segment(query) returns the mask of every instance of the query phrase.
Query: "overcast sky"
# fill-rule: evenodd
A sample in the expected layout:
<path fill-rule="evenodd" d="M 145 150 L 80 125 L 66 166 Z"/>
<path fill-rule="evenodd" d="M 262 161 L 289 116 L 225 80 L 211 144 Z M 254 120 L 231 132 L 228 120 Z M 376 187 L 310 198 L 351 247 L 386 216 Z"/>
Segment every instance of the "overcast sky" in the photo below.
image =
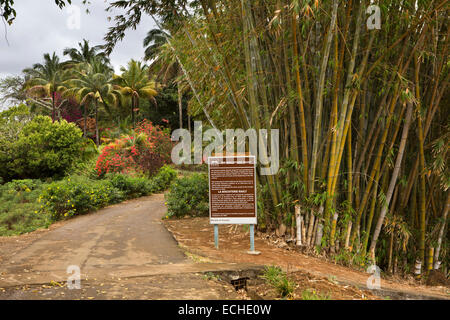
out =
<path fill-rule="evenodd" d="M 112 22 L 106 20 L 111 13 L 104 12 L 108 4 L 103 0 L 91 0 L 92 4 L 85 6 L 81 6 L 81 0 L 72 0 L 75 6 L 67 7 L 61 10 L 55 5 L 53 0 L 20 0 L 15 2 L 15 8 L 17 12 L 17 18 L 11 26 L 6 27 L 6 42 L 4 25 L 0 23 L 0 76 L 20 74 L 23 69 L 43 60 L 42 54 L 55 52 L 62 58 L 62 52 L 67 47 L 78 47 L 78 43 L 85 39 L 89 40 L 91 46 L 103 44 L 103 38 Z M 123 41 L 117 45 L 111 56 L 111 61 L 116 71 L 121 65 L 125 65 L 131 58 L 142 59 L 144 53 L 142 42 L 148 30 L 156 27 L 153 21 L 149 16 L 144 16 L 137 30 L 128 31 Z M 79 29 L 72 27 L 77 20 L 74 14 L 77 8 L 81 8 Z M 86 15 L 85 8 L 89 9 L 90 13 Z"/>

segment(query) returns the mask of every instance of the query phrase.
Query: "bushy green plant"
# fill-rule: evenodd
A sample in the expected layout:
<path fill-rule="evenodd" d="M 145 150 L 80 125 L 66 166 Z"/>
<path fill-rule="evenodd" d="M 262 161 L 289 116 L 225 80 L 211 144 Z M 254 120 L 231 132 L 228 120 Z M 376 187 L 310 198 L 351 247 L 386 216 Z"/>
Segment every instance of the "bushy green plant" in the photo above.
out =
<path fill-rule="evenodd" d="M 84 161 L 77 162 L 73 167 L 71 171 L 71 175 L 83 176 L 87 177 L 91 179 L 97 179 L 98 177 L 97 172 L 95 168 L 97 160 L 95 156 Z"/>
<path fill-rule="evenodd" d="M 351 266 L 359 268 L 364 268 L 368 266 L 370 262 L 369 256 L 367 254 L 365 255 L 359 252 L 352 252 L 347 249 L 343 248 L 337 253 L 333 256 L 335 262 L 346 266 Z"/>
<path fill-rule="evenodd" d="M 41 116 L 37 116 L 22 126 L 22 124 L 17 124 L 20 129 L 17 134 L 9 139 L 3 139 L 0 131 L 0 138 L 2 145 L 0 155 L 0 174 L 6 181 L 16 178 L 41 178 L 58 176 L 62 176 L 68 172 L 76 162 L 84 158 L 85 153 L 92 153 L 89 142 L 82 137 L 82 132 L 74 123 L 69 123 L 64 120 L 52 122 L 51 117 Z M 11 126 L 14 120 L 9 120 Z"/>
<path fill-rule="evenodd" d="M 0 186 L 0 236 L 7 236 L 23 234 L 41 228 L 47 227 L 50 223 L 49 215 L 39 214 L 40 206 L 37 200 L 45 184 L 38 180 L 26 179 L 28 180 L 15 180 Z"/>
<path fill-rule="evenodd" d="M 176 216 L 177 217 L 181 217 L 185 215 L 194 215 L 201 216 L 208 215 L 209 208 L 208 179 L 205 174 L 199 174 L 195 173 L 188 177 L 184 177 L 176 180 L 172 186 L 166 198 L 166 203 L 168 207 L 168 217 Z"/>
<path fill-rule="evenodd" d="M 166 190 L 177 176 L 177 171 L 167 165 L 165 165 L 159 170 L 155 176 L 149 179 L 145 176 L 136 176 L 121 174 L 107 174 L 104 179 L 109 179 L 114 187 L 124 192 L 128 198 L 133 198 L 142 196 L 161 191 Z"/>
<path fill-rule="evenodd" d="M 280 268 L 276 266 L 266 266 L 264 270 L 264 274 L 261 276 L 269 285 L 273 287 L 282 298 L 291 297 L 293 294 L 295 288 L 295 284 L 292 280 L 288 278 L 286 273 Z"/>
<path fill-rule="evenodd" d="M 52 220 L 55 221 L 65 217 L 69 217 L 86 213 L 93 210 L 103 207 L 109 204 L 116 203 L 122 201 L 125 197 L 124 193 L 113 186 L 110 180 L 92 180 L 85 177 L 77 176 L 74 176 L 49 184 L 44 190 L 38 201 L 42 204 L 42 211 L 50 214 Z"/>
<path fill-rule="evenodd" d="M 127 198 L 134 198 L 149 194 L 153 192 L 151 180 L 145 177 L 133 176 L 122 174 L 109 174 L 105 176 L 105 179 L 109 180 L 114 187 L 123 192 Z"/>
<path fill-rule="evenodd" d="M 163 167 L 152 180 L 144 176 L 135 176 L 120 174 L 107 174 L 104 179 L 93 179 L 83 176 L 70 176 L 62 180 L 46 185 L 39 199 L 42 206 L 39 211 L 49 214 L 53 221 L 69 217 L 86 213 L 121 201 L 146 195 L 159 191 L 168 186 L 177 173 L 171 167 Z"/>
<path fill-rule="evenodd" d="M 152 188 L 153 192 L 163 191 L 164 190 L 168 189 L 177 176 L 177 171 L 170 166 L 168 165 L 164 165 L 152 179 Z"/>

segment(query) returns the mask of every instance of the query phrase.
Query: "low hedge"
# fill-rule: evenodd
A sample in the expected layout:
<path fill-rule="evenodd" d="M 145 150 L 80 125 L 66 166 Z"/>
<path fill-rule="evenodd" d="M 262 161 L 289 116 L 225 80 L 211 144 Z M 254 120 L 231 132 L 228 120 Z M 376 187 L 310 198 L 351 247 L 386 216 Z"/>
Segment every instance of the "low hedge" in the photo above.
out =
<path fill-rule="evenodd" d="M 0 186 L 0 236 L 8 236 L 17 235 L 33 231 L 40 228 L 46 228 L 53 222 L 60 219 L 89 212 L 111 204 L 120 202 L 124 200 L 138 197 L 167 189 L 178 173 L 170 166 L 163 166 L 153 178 L 137 177 L 119 174 L 108 175 L 105 179 L 94 179 L 81 175 L 74 175 L 59 181 L 46 183 L 36 179 L 15 180 Z"/>
<path fill-rule="evenodd" d="M 63 180 L 49 184 L 44 190 L 39 199 L 41 206 L 41 212 L 49 214 L 53 221 L 68 217 L 82 214 L 125 200 L 151 194 L 167 188 L 176 176 L 176 171 L 168 166 L 164 166 L 154 177 L 150 179 L 143 177 L 136 177 L 120 174 L 108 174 L 104 179 L 96 180 L 91 179 L 81 176 L 72 176 Z"/>
<path fill-rule="evenodd" d="M 208 177 L 204 174 L 196 173 L 176 180 L 172 185 L 169 192 L 166 196 L 166 204 L 168 208 L 168 212 L 167 217 L 181 217 L 186 215 L 195 216 L 207 216 L 209 213 L 209 194 Z"/>

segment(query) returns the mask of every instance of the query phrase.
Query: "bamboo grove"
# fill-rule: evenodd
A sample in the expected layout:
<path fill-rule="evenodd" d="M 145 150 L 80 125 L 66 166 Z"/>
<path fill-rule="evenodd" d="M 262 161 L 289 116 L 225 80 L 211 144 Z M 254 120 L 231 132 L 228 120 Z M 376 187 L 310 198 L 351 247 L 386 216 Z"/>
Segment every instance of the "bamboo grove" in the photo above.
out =
<path fill-rule="evenodd" d="M 189 113 L 222 130 L 229 128 L 279 129 L 282 167 L 276 176 L 259 176 L 259 229 L 287 230 L 287 236 L 295 237 L 298 227 L 302 247 L 338 257 L 346 255 L 356 264 L 371 258 L 386 272 L 409 273 L 448 267 L 448 239 L 446 225 L 450 203 L 448 159 L 449 133 L 448 56 L 448 2 L 444 0 L 377 1 L 381 16 L 381 28 L 370 30 L 367 26 L 369 1 L 307 0 L 202 0 L 198 1 L 149 1 L 144 4 L 138 1 L 118 1 L 112 6 L 128 10 L 126 15 L 117 17 L 117 24 L 105 38 L 111 46 L 122 37 L 125 29 L 139 23 L 141 11 L 151 15 L 169 36 L 159 55 L 179 63 L 182 73 L 180 80 L 190 87 Z"/>

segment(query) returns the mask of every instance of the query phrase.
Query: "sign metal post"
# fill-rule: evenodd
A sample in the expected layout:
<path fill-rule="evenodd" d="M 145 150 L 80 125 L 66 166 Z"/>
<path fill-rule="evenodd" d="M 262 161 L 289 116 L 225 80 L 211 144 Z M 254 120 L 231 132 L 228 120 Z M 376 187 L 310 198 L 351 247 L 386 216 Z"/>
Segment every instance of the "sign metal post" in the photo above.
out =
<path fill-rule="evenodd" d="M 215 248 L 218 249 L 219 247 L 219 235 L 218 224 L 215 224 L 214 227 L 214 234 Z"/>
<path fill-rule="evenodd" d="M 253 254 L 261 254 L 255 250 L 254 237 L 254 228 L 257 222 L 256 181 L 256 157 L 248 154 L 242 155 L 234 154 L 228 155 L 215 155 L 208 158 L 209 188 L 209 199 L 210 223 L 214 225 L 214 240 L 216 249 L 219 249 L 219 241 L 218 224 L 246 224 L 250 226 L 250 250 L 246 253 Z"/>
<path fill-rule="evenodd" d="M 254 240 L 254 225 L 250 225 L 250 252 L 254 252 L 255 251 Z"/>

